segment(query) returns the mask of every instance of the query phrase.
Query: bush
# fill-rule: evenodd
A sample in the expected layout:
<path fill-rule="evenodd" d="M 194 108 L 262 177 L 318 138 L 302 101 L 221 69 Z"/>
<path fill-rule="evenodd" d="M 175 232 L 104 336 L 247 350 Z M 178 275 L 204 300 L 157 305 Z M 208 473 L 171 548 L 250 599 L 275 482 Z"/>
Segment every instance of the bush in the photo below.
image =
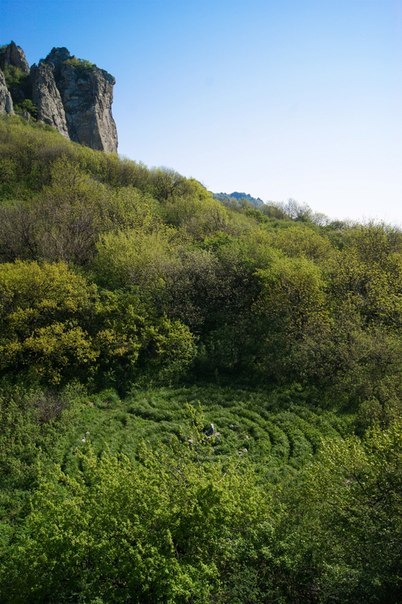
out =
<path fill-rule="evenodd" d="M 257 574 L 248 566 L 257 545 L 256 536 L 271 515 L 270 498 L 257 484 L 252 469 L 243 465 L 241 472 L 232 465 L 224 467 L 219 462 L 200 466 L 186 445 L 180 445 L 177 449 L 156 453 L 143 449 L 141 463 L 133 463 L 126 458 L 105 454 L 98 460 L 90 451 L 80 458 L 80 470 L 75 477 L 68 476 L 56 467 L 48 477 L 44 476 L 32 503 L 32 510 L 17 533 L 7 556 L 2 559 L 0 579 L 0 592 L 3 602 L 37 602 L 50 601 L 66 602 L 77 598 L 81 601 L 129 602 L 136 603 L 241 602 L 252 601 L 258 591 Z M 249 581 L 238 581 L 247 575 Z"/>

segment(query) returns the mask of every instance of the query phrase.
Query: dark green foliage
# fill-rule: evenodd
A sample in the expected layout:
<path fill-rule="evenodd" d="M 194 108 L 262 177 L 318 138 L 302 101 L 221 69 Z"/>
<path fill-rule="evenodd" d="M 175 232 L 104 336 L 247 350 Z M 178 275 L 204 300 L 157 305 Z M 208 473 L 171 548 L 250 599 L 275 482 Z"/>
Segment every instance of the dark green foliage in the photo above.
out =
<path fill-rule="evenodd" d="M 14 106 L 16 113 L 23 114 L 27 113 L 33 117 L 36 117 L 37 113 L 37 108 L 36 106 L 31 99 L 24 99 L 24 100 Z"/>
<path fill-rule="evenodd" d="M 16 105 L 23 103 L 27 96 L 29 96 L 29 75 L 19 68 L 13 65 L 5 64 L 3 68 L 3 72 L 5 77 L 7 87 L 11 94 L 13 101 Z"/>
<path fill-rule="evenodd" d="M 0 386 L 0 531 L 3 526 L 6 536 L 10 531 L 12 522 L 26 512 L 30 493 L 37 485 L 39 471 L 50 459 L 60 461 L 65 453 L 67 436 L 75 417 L 75 401 L 78 401 L 81 394 L 80 389 L 75 386 L 69 386 L 65 391 L 45 390 L 38 387 L 26 387 L 22 384 L 18 385 L 2 380 Z"/>
<path fill-rule="evenodd" d="M 402 549 L 402 475 L 401 422 L 392 424 L 387 431 L 375 430 L 367 434 L 364 439 L 350 438 L 345 442 L 327 441 L 317 460 L 298 475 L 285 494 L 286 510 L 283 524 L 278 529 L 278 583 L 285 594 L 285 601 L 297 601 L 298 594 L 304 594 L 303 602 L 344 602 L 397 603 L 401 597 L 400 564 Z"/>
<path fill-rule="evenodd" d="M 44 602 L 67 602 L 79 594 L 81 601 L 130 602 L 206 602 L 226 591 L 230 594 L 233 577 L 233 565 L 242 571 L 252 556 L 256 530 L 267 525 L 271 514 L 269 498 L 256 483 L 251 468 L 242 469 L 217 463 L 200 466 L 188 449 L 182 447 L 177 451 L 153 453 L 144 449 L 141 463 L 132 464 L 127 458 L 105 455 L 99 460 L 90 451 L 80 459 L 81 470 L 72 478 L 55 469 L 51 478 L 44 477 L 33 502 L 33 508 L 12 549 L 1 577 L 5 602 Z M 249 600 L 247 585 L 238 587 L 245 601 Z"/>
<path fill-rule="evenodd" d="M 82 71 L 90 70 L 94 68 L 94 64 L 87 60 L 77 58 L 77 57 L 74 56 L 63 62 L 67 65 L 70 65 Z"/>

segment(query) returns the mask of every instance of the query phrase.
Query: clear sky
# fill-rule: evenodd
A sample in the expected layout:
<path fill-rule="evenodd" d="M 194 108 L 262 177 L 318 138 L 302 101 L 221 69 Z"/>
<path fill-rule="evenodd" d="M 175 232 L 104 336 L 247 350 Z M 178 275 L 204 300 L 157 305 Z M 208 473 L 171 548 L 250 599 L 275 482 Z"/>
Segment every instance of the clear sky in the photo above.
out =
<path fill-rule="evenodd" d="M 291 197 L 333 218 L 377 219 L 402 226 L 402 0 L 0 0 L 0 43 L 13 40 L 23 48 L 31 64 L 46 56 L 53 46 L 67 46 L 72 54 L 90 60 L 113 74 L 117 80 L 113 110 L 119 134 L 119 153 L 147 165 L 171 167 L 186 176 L 193 176 L 214 192 L 244 191 L 262 199 L 284 201 Z"/>

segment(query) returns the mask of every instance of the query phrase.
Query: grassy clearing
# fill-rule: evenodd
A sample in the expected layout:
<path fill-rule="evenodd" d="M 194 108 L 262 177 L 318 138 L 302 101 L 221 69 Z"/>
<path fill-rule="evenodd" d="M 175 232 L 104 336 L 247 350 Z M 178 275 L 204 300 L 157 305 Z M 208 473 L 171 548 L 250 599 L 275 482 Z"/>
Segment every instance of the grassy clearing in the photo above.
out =
<path fill-rule="evenodd" d="M 267 392 L 217 387 L 213 385 L 200 387 L 160 388 L 134 391 L 122 401 L 114 391 L 106 391 L 96 396 L 85 397 L 65 450 L 64 465 L 69 466 L 71 453 L 90 444 L 98 453 L 108 450 L 134 457 L 141 442 L 145 442 L 153 447 L 179 439 L 193 447 L 200 437 L 204 438 L 203 428 L 214 424 L 214 434 L 208 438 L 212 456 L 247 456 L 259 465 L 262 472 L 272 479 L 284 470 L 295 471 L 311 459 L 318 449 L 324 436 L 343 437 L 351 431 L 351 415 L 339 416 L 332 412 L 318 409 L 309 409 L 300 404 L 289 401 L 284 405 Z"/>

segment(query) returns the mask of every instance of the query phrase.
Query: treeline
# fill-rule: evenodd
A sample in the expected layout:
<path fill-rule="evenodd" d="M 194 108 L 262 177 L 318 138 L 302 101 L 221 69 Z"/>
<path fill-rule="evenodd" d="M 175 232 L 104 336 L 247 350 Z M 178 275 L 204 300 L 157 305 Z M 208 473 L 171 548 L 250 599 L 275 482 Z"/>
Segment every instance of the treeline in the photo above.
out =
<path fill-rule="evenodd" d="M 293 202 L 284 206 L 251 207 L 247 204 L 222 204 L 195 180 L 164 169 L 154 169 L 73 144 L 45 126 L 7 117 L 0 122 L 0 600 L 6 602 L 80 602 L 259 603 L 397 603 L 400 597 L 401 509 L 400 419 L 402 384 L 402 232 L 384 224 L 353 225 L 325 220 Z M 316 441 L 306 466 L 269 473 L 270 456 L 249 460 L 246 446 L 234 455 L 221 455 L 195 417 L 192 438 L 177 436 L 154 449 L 137 444 L 127 457 L 108 450 L 108 436 L 90 446 L 85 431 L 77 444 L 77 427 L 84 411 L 98 406 L 100 415 L 110 410 L 100 391 L 115 389 L 122 398 L 153 385 L 191 384 L 195 382 L 259 388 L 288 409 L 291 424 L 293 399 L 306 406 L 351 414 L 355 435 Z M 261 437 L 258 424 L 251 426 L 247 439 Z M 297 448 L 301 428 L 286 445 Z M 127 430 L 127 416 L 122 414 L 120 429 Z"/>

